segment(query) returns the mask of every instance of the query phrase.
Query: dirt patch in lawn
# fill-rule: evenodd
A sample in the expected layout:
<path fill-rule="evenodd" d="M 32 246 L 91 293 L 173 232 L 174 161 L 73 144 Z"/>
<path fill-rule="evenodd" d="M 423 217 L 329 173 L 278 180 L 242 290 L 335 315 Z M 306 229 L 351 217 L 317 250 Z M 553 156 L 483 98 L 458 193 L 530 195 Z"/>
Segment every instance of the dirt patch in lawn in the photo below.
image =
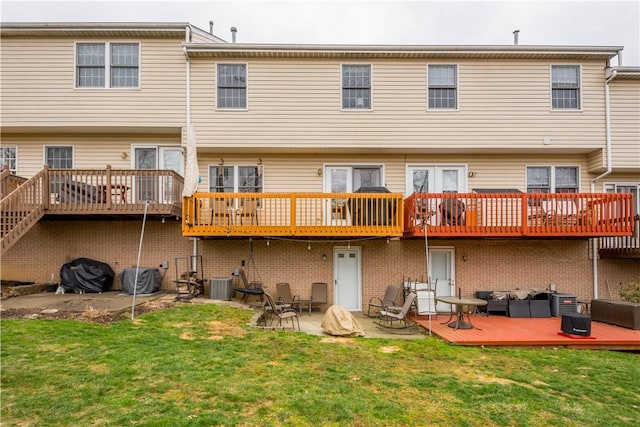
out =
<path fill-rule="evenodd" d="M 0 317 L 4 319 L 68 319 L 85 321 L 95 323 L 106 324 L 125 319 L 130 317 L 131 307 L 126 308 L 118 307 L 113 309 L 105 308 L 94 308 L 89 305 L 84 311 L 71 311 L 58 308 L 29 307 L 25 308 L 3 308 L 0 313 Z M 175 301 L 162 299 L 158 300 L 147 301 L 136 305 L 134 312 L 136 316 L 144 313 L 159 311 L 175 305 Z M 96 304 L 96 306 L 103 306 L 103 304 Z"/>

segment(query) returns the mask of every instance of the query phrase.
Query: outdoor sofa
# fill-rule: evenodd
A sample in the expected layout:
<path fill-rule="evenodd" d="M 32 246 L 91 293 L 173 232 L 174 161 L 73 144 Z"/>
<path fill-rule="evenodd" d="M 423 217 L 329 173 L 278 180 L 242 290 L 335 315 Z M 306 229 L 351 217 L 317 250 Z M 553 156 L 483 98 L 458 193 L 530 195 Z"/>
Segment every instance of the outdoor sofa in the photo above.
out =
<path fill-rule="evenodd" d="M 595 299 L 591 301 L 591 320 L 598 321 L 636 330 L 640 330 L 640 303 L 636 303 L 625 301 Z"/>

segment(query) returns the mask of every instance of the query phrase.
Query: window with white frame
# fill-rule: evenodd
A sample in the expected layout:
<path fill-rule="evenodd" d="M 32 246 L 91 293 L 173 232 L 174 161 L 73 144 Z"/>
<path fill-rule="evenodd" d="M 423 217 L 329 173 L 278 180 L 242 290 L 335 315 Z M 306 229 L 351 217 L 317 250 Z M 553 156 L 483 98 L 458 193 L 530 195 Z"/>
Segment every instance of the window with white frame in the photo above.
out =
<path fill-rule="evenodd" d="M 529 166 L 526 171 L 527 179 L 527 193 L 577 193 L 579 188 L 579 174 L 578 167 L 533 166 Z"/>
<path fill-rule="evenodd" d="M 137 88 L 139 84 L 139 43 L 76 43 L 76 88 Z"/>
<path fill-rule="evenodd" d="M 217 64 L 217 108 L 224 109 L 246 109 L 247 105 L 247 68 L 246 64 Z"/>
<path fill-rule="evenodd" d="M 558 110 L 571 109 L 573 110 L 580 109 L 580 67 L 576 65 L 553 65 L 551 68 L 551 74 L 552 108 Z"/>
<path fill-rule="evenodd" d="M 73 150 L 72 146 L 45 146 L 45 163 L 49 168 L 56 169 L 73 169 Z"/>
<path fill-rule="evenodd" d="M 263 193 L 262 180 L 262 169 L 260 165 L 256 166 L 232 166 L 218 165 L 209 167 L 209 192 L 240 193 Z"/>
<path fill-rule="evenodd" d="M 3 169 L 8 168 L 11 174 L 15 175 L 17 172 L 17 147 L 13 146 L 4 146 L 0 148 L 0 170 L 5 170 Z"/>
<path fill-rule="evenodd" d="M 371 65 L 342 65 L 342 109 L 371 109 Z"/>
<path fill-rule="evenodd" d="M 457 109 L 457 65 L 428 65 L 428 109 Z"/>

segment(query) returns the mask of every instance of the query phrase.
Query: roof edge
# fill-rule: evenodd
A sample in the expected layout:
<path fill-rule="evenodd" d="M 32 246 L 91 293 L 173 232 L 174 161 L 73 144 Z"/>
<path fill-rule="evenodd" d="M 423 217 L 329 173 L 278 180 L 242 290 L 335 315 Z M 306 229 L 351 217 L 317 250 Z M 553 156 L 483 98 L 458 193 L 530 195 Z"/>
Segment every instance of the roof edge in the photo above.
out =
<path fill-rule="evenodd" d="M 206 43 L 184 43 L 187 53 L 196 56 L 263 56 L 296 57 L 320 56 L 327 57 L 353 56 L 367 57 L 417 57 L 440 56 L 530 57 L 557 57 L 599 59 L 606 60 L 616 56 L 624 48 L 620 46 L 562 46 L 528 45 L 363 45 L 313 44 L 247 44 L 231 43 L 215 45 Z"/>

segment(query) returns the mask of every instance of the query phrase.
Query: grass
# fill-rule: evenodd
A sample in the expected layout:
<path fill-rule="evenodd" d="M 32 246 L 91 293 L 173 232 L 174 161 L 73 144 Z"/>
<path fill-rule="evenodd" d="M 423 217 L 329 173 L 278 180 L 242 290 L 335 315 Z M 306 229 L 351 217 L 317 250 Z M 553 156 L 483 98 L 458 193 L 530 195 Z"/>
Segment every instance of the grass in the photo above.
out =
<path fill-rule="evenodd" d="M 3 426 L 57 426 L 80 425 L 105 426 L 200 426 L 223 425 L 273 426 L 326 425 L 387 426 L 424 425 L 455 426 L 496 425 L 527 426 L 631 426 L 640 423 L 640 355 L 620 352 L 556 349 L 487 349 L 450 346 L 439 340 L 335 339 L 289 332 L 268 332 L 247 327 L 251 312 L 223 306 L 182 304 L 166 310 L 140 315 L 134 322 L 124 320 L 106 325 L 70 320 L 2 320 L 1 416 Z"/>

